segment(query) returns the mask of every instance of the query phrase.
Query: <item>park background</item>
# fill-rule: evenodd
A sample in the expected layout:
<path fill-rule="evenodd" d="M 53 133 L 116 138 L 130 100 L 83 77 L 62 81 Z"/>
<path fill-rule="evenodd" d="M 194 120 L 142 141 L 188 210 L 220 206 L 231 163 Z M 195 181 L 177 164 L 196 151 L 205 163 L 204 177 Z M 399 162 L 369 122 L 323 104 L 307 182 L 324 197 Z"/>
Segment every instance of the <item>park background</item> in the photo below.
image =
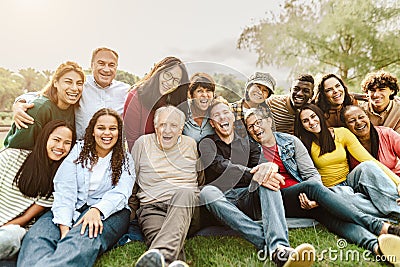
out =
<path fill-rule="evenodd" d="M 90 60 L 93 49 L 102 46 L 113 48 L 120 54 L 117 78 L 132 85 L 146 73 L 159 60 L 170 55 L 177 57 L 188 63 L 201 62 L 202 70 L 214 76 L 218 86 L 218 93 L 232 101 L 242 96 L 245 77 L 256 71 L 270 72 L 277 81 L 277 95 L 288 92 L 291 80 L 299 73 L 309 73 L 318 79 L 323 73 L 331 72 L 341 75 L 352 92 L 360 92 L 360 82 L 367 73 L 382 68 L 400 77 L 400 2 L 396 0 L 307 0 L 249 0 L 245 1 L 211 0 L 196 1 L 188 0 L 150 1 L 128 0 L 107 1 L 103 0 L 1 0 L 0 5 L 1 10 L 0 89 L 0 125 L 9 125 L 11 121 L 9 112 L 15 97 L 23 93 L 42 89 L 60 63 L 70 60 L 75 61 L 90 73 Z M 255 249 L 246 241 L 236 238 L 196 238 L 188 241 L 187 246 L 189 263 L 194 266 L 261 266 L 271 264 L 257 260 Z M 319 227 L 290 231 L 290 241 L 294 245 L 304 242 L 313 243 L 319 251 L 329 248 L 337 248 L 337 237 Z M 97 266 L 129 266 L 145 249 L 143 244 L 134 243 L 116 250 L 99 259 Z M 316 266 L 373 266 L 377 264 L 370 261 L 335 259 L 327 257 Z M 349 244 L 348 249 L 363 250 Z"/>

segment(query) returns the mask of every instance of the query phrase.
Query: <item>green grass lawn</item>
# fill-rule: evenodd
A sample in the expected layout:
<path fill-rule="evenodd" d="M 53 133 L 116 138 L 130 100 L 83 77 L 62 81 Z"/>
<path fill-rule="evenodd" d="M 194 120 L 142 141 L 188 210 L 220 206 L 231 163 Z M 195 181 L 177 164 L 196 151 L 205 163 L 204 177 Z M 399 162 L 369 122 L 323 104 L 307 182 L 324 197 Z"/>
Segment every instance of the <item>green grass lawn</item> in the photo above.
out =
<path fill-rule="evenodd" d="M 190 266 L 204 267 L 209 266 L 236 266 L 240 267 L 255 266 L 276 266 L 267 260 L 258 260 L 257 251 L 253 245 L 242 238 L 236 237 L 194 237 L 186 241 L 185 246 L 187 261 Z M 294 247 L 302 243 L 310 243 L 316 248 L 317 258 L 315 266 L 388 266 L 383 263 L 373 262 L 374 258 L 370 256 L 364 259 L 363 254 L 365 250 L 353 244 L 348 244 L 344 249 L 339 249 L 337 243 L 340 238 L 326 230 L 323 226 L 317 225 L 316 228 L 296 229 L 289 231 L 290 244 Z M 147 249 L 143 242 L 133 242 L 126 245 L 110 251 L 101 256 L 96 262 L 95 267 L 124 267 L 133 266 L 138 258 Z M 0 149 L 4 141 L 0 139 Z M 331 256 L 328 255 L 330 250 Z M 357 261 L 357 254 L 359 258 Z"/>
<path fill-rule="evenodd" d="M 194 237 L 186 241 L 185 246 L 187 261 L 190 266 L 196 266 L 200 267 L 207 266 L 276 266 L 267 260 L 259 260 L 257 256 L 257 251 L 252 244 L 239 237 Z M 381 263 L 373 262 L 374 258 L 371 256 L 363 258 L 363 254 L 365 250 L 360 248 L 353 244 L 347 244 L 344 248 L 340 249 L 337 243 L 340 238 L 333 234 L 328 232 L 324 227 L 319 225 L 315 228 L 297 229 L 289 231 L 290 242 L 293 247 L 305 242 L 313 244 L 316 249 L 318 259 L 313 266 L 384 266 L 387 264 Z M 126 245 L 110 251 L 99 258 L 94 266 L 98 267 L 102 266 L 111 267 L 135 266 L 134 264 L 139 257 L 146 249 L 144 243 L 137 242 L 133 242 Z M 331 250 L 331 256 L 328 255 Z M 357 261 L 357 255 L 360 257 Z M 326 253 L 322 253 L 325 249 Z"/>

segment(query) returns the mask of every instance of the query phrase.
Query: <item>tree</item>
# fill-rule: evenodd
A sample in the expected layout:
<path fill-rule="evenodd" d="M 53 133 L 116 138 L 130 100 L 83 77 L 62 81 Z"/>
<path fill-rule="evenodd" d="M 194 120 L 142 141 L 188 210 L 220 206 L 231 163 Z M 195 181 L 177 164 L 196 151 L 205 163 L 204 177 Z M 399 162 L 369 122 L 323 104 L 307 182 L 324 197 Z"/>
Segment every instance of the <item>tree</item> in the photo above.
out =
<path fill-rule="evenodd" d="M 15 75 L 12 71 L 0 67 L 0 110 L 11 110 L 12 105 L 14 101 L 15 97 L 23 93 L 22 89 L 23 79 L 17 75 Z"/>
<path fill-rule="evenodd" d="M 238 79 L 235 75 L 231 74 L 215 73 L 213 76 L 214 79 L 216 84 L 216 96 L 221 96 L 225 98 L 229 102 L 233 102 L 242 98 L 244 94 L 244 90 L 245 82 Z"/>
<path fill-rule="evenodd" d="M 22 76 L 24 80 L 23 89 L 29 92 L 42 90 L 41 89 L 46 85 L 46 78 L 44 75 L 37 71 L 33 68 L 29 68 L 25 69 L 20 69 L 18 73 Z"/>
<path fill-rule="evenodd" d="M 351 1 L 343 0 L 285 0 L 280 14 L 276 15 L 269 13 L 267 17 L 256 25 L 245 27 L 238 41 L 238 48 L 245 48 L 258 53 L 258 65 L 264 65 L 287 66 L 292 67 L 292 74 L 308 72 L 313 73 L 334 72 L 338 74 L 347 82 L 359 85 L 359 82 L 368 72 L 383 68 L 396 73 L 400 64 L 400 26 L 398 22 L 400 18 L 400 9 L 396 1 L 384 0 L 355 0 Z"/>
<path fill-rule="evenodd" d="M 46 83 L 50 81 L 52 77 L 52 76 L 54 73 L 54 71 L 48 70 L 44 70 L 41 72 L 44 77 L 45 77 L 46 81 Z"/>
<path fill-rule="evenodd" d="M 138 81 L 139 81 L 139 77 L 128 72 L 120 70 L 117 70 L 117 73 L 115 79 L 119 81 L 124 82 L 128 84 L 133 85 Z"/>

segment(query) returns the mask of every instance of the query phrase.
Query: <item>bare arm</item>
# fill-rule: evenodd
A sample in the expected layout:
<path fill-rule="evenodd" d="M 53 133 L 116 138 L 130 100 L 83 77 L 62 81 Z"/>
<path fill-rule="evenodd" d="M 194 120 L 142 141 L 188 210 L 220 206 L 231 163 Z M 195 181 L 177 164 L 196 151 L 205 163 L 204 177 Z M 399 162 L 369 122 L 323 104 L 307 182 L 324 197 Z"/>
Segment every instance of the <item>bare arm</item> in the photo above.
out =
<path fill-rule="evenodd" d="M 13 119 L 17 128 L 19 129 L 24 128 L 28 128 L 28 124 L 32 124 L 34 123 L 34 119 L 29 115 L 28 115 L 26 111 L 34 106 L 34 104 L 32 103 L 26 103 L 19 101 L 14 103 L 12 108 L 13 112 Z"/>
<path fill-rule="evenodd" d="M 4 224 L 5 225 L 12 224 L 19 225 L 22 227 L 26 226 L 32 219 L 42 213 L 45 209 L 45 207 L 35 204 L 33 204 L 20 216 Z"/>
<path fill-rule="evenodd" d="M 59 226 L 60 232 L 60 239 L 63 239 L 67 234 L 70 230 L 70 228 L 68 226 L 60 224 Z"/>

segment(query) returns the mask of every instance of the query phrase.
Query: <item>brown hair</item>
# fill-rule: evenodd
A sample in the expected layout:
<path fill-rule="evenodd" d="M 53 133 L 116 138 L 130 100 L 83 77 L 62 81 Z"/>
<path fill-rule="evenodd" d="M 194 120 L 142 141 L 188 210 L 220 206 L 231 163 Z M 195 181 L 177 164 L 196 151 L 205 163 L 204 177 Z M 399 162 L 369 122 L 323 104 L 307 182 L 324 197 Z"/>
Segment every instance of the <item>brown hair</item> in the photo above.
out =
<path fill-rule="evenodd" d="M 193 94 L 195 90 L 199 87 L 205 88 L 210 90 L 213 92 L 215 92 L 215 82 L 213 78 L 209 75 L 206 73 L 200 72 L 196 72 L 198 73 L 193 74 L 191 78 L 190 77 L 189 92 L 191 97 L 193 97 Z"/>
<path fill-rule="evenodd" d="M 324 88 L 324 82 L 329 79 L 333 78 L 337 79 L 344 89 L 344 93 L 345 93 L 344 99 L 343 106 L 351 105 L 352 103 L 352 99 L 348 91 L 348 89 L 343 80 L 336 75 L 331 73 L 332 74 L 327 74 L 323 76 L 319 84 L 318 85 L 318 89 L 317 93 L 315 97 L 315 103 L 323 112 L 329 116 L 329 110 L 331 109 L 331 105 L 327 99 Z"/>
<path fill-rule="evenodd" d="M 144 78 L 137 83 L 134 88 L 136 89 L 140 100 L 146 108 L 150 109 L 155 110 L 161 106 L 168 104 L 176 106 L 187 100 L 188 84 L 188 76 L 187 71 L 185 66 L 179 58 L 169 56 L 156 63 L 150 72 L 144 76 Z M 174 66 L 178 66 L 182 71 L 182 78 L 179 86 L 175 90 L 171 92 L 166 95 L 161 95 L 159 88 L 159 77 L 162 71 L 169 68 L 176 67 Z"/>
<path fill-rule="evenodd" d="M 53 103 L 57 104 L 58 102 L 58 98 L 57 89 L 54 85 L 54 83 L 60 79 L 63 75 L 71 71 L 73 71 L 80 75 L 81 78 L 84 83 L 85 79 L 85 75 L 81 67 L 76 63 L 71 61 L 67 61 L 67 62 L 61 64 L 56 70 L 51 79 L 45 87 L 41 90 L 40 94 L 45 96 L 49 98 Z"/>
<path fill-rule="evenodd" d="M 361 87 L 363 92 L 367 93 L 370 90 L 376 88 L 388 87 L 389 89 L 394 91 L 393 92 L 389 98 L 390 100 L 394 99 L 394 96 L 397 95 L 398 91 L 399 91 L 399 87 L 397 83 L 397 78 L 392 74 L 383 70 L 380 70 L 380 71 L 372 73 L 367 74 L 366 76 L 361 83 Z"/>

